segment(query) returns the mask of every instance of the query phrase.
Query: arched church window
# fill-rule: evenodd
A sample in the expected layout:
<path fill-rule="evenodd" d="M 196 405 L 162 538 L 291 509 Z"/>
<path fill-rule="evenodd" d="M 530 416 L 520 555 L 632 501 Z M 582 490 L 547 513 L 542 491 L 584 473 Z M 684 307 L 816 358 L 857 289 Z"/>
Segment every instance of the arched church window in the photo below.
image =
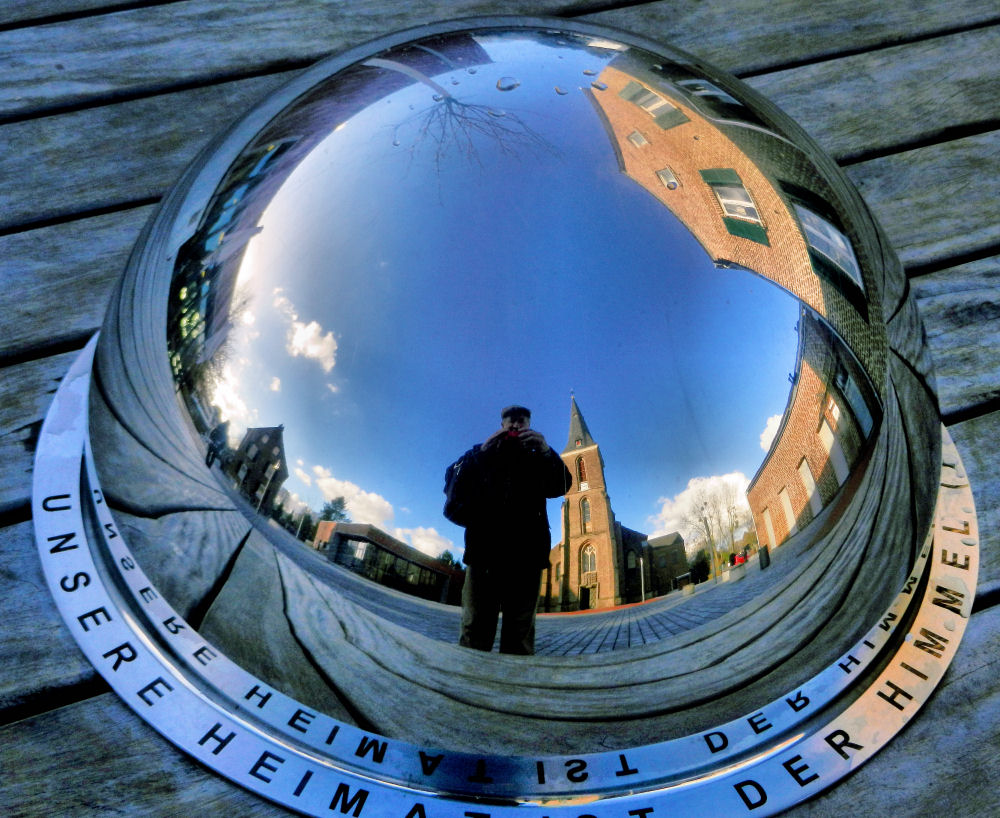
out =
<path fill-rule="evenodd" d="M 580 504 L 581 526 L 583 532 L 591 532 L 591 508 L 588 498 L 582 499 Z"/>
<path fill-rule="evenodd" d="M 576 465 L 578 481 L 580 483 L 586 483 L 588 480 L 585 461 L 582 457 L 578 457 L 576 461 Z"/>
<path fill-rule="evenodd" d="M 589 544 L 583 547 L 581 555 L 581 573 L 585 574 L 595 572 L 596 570 L 596 550 L 593 545 Z"/>

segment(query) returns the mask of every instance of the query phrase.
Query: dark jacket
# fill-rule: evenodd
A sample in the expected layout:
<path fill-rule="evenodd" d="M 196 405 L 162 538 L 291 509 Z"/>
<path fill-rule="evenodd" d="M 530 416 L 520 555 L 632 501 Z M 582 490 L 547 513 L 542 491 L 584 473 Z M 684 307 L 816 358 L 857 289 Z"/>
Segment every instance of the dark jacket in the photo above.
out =
<path fill-rule="evenodd" d="M 571 485 L 571 475 L 559 455 L 551 448 L 543 453 L 526 449 L 516 441 L 504 441 L 488 449 L 477 446 L 465 453 L 459 462 L 461 467 L 452 492 L 463 507 L 462 523 L 465 527 L 465 552 L 463 560 L 466 564 L 483 564 L 513 561 L 528 566 L 544 568 L 548 566 L 551 538 L 545 499 L 563 496 Z"/>

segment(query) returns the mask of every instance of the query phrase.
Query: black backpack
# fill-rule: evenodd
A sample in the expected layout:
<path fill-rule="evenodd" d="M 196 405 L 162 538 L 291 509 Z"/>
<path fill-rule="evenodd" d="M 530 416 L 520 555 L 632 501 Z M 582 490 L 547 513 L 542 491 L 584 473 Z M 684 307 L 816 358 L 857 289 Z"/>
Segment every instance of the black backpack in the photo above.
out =
<path fill-rule="evenodd" d="M 443 512 L 446 519 L 462 527 L 468 526 L 475 518 L 475 502 L 477 497 L 475 473 L 475 456 L 480 447 L 477 445 L 465 453 L 457 460 L 448 466 L 445 472 L 444 491 L 446 497 Z"/>

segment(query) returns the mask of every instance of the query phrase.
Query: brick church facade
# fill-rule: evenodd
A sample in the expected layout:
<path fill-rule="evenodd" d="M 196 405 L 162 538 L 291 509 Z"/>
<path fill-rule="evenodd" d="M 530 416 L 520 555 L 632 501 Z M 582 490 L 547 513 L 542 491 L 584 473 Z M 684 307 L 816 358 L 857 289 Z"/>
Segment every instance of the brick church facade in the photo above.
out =
<path fill-rule="evenodd" d="M 605 480 L 605 465 L 600 448 L 593 438 L 574 398 L 572 398 L 568 442 L 561 455 L 572 475 L 572 484 L 562 503 L 562 539 L 550 552 L 550 566 L 543 574 L 540 608 L 546 611 L 570 611 L 614 607 L 669 592 L 687 570 L 683 539 L 676 533 L 650 541 L 646 535 L 623 526 L 615 518 Z"/>

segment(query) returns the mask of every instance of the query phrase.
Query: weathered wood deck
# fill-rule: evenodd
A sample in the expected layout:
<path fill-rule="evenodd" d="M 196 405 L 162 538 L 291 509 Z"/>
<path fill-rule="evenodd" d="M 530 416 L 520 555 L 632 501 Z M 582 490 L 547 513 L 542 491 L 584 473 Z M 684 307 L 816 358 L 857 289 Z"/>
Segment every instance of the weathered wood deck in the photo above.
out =
<path fill-rule="evenodd" d="M 919 718 L 882 753 L 839 787 L 796 809 L 803 815 L 875 814 L 926 815 L 944 807 L 967 816 L 1000 814 L 1000 676 L 998 672 L 1000 564 L 1000 230 L 995 204 L 1000 163 L 1000 10 L 983 2 L 816 2 L 741 0 L 720 3 L 442 2 L 412 8 L 385 0 L 341 4 L 316 0 L 129 2 L 90 0 L 24 0 L 0 10 L 0 145 L 0 268 L 2 401 L 0 405 L 0 597 L 2 606 L 0 807 L 14 815 L 124 813 L 168 816 L 222 808 L 252 815 L 279 811 L 208 772 L 167 745 L 110 693 L 82 657 L 52 606 L 34 551 L 29 504 L 33 443 L 52 392 L 72 356 L 101 322 L 108 294 L 153 206 L 209 137 L 297 69 L 338 48 L 430 19 L 477 14 L 518 13 L 580 15 L 683 47 L 748 80 L 811 132 L 856 182 L 906 266 L 936 361 L 942 415 L 963 456 L 975 492 L 982 542 L 979 596 L 967 637 L 945 681 Z"/>

